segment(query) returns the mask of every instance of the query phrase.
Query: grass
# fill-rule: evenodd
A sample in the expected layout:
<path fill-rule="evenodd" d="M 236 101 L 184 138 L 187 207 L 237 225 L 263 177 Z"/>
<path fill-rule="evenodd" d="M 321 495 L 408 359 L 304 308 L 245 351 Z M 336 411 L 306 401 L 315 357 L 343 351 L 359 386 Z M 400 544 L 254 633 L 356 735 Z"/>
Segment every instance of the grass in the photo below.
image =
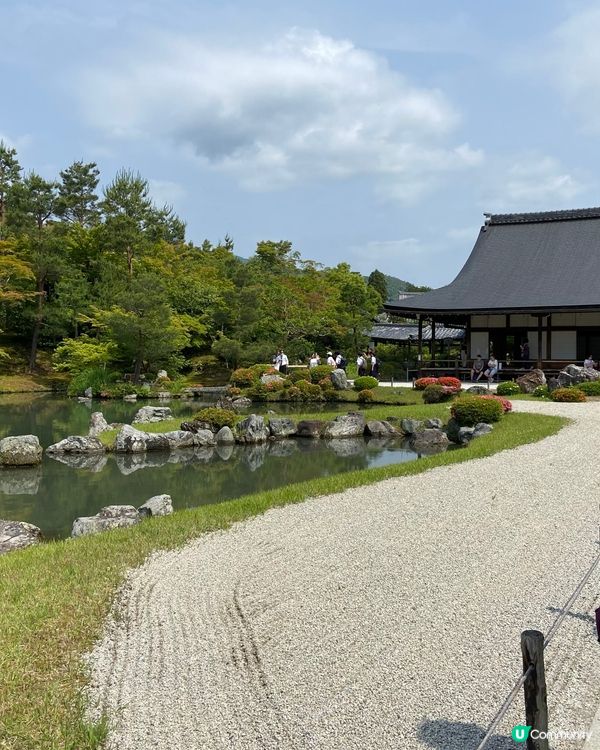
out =
<path fill-rule="evenodd" d="M 99 747 L 106 730 L 104 723 L 92 727 L 84 722 L 81 689 L 85 683 L 85 674 L 80 658 L 99 636 L 114 594 L 126 570 L 139 565 L 154 550 L 175 548 L 204 533 L 221 529 L 275 507 L 393 477 L 415 474 L 431 468 L 484 457 L 502 450 L 538 440 L 557 432 L 568 421 L 557 417 L 519 413 L 506 415 L 490 434 L 477 439 L 463 449 L 431 456 L 412 462 L 345 473 L 296 484 L 218 504 L 180 511 L 168 517 L 147 520 L 133 528 L 116 530 L 101 535 L 48 543 L 0 557 L 0 589 L 3 593 L 0 615 L 0 747 L 4 750 L 94 750 Z M 444 406 L 420 407 L 432 416 Z"/>
<path fill-rule="evenodd" d="M 50 376 L 41 375 L 14 374 L 16 375 L 0 375 L 0 394 L 46 392 L 60 390 L 66 390 L 66 379 L 59 374 Z"/>

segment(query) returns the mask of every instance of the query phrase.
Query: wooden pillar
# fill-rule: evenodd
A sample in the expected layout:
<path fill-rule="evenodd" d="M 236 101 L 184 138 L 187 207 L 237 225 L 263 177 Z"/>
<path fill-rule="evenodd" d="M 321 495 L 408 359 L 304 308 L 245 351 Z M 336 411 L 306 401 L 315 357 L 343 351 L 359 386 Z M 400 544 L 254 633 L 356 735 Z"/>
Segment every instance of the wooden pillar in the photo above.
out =
<path fill-rule="evenodd" d="M 552 314 L 547 316 L 546 341 L 546 359 L 551 361 L 552 357 L 552 338 L 551 334 Z"/>
<path fill-rule="evenodd" d="M 435 360 L 436 342 L 435 336 L 436 330 L 435 318 L 431 318 L 431 344 L 430 348 L 431 354 L 431 358 L 433 361 Z"/>
<path fill-rule="evenodd" d="M 418 325 L 418 342 L 417 357 L 418 361 L 417 365 L 419 378 L 421 377 L 422 371 L 423 342 L 423 319 L 421 314 L 417 315 Z"/>
<path fill-rule="evenodd" d="M 467 316 L 465 331 L 465 339 L 464 343 L 467 354 L 467 359 L 472 359 L 471 344 L 471 315 Z"/>
<path fill-rule="evenodd" d="M 542 324 L 543 316 L 538 314 L 538 318 L 537 351 L 537 361 L 536 365 L 539 370 L 542 366 L 542 339 L 543 331 Z"/>
<path fill-rule="evenodd" d="M 526 724 L 544 735 L 548 730 L 547 688 L 545 679 L 544 656 L 544 636 L 540 631 L 532 630 L 522 631 L 521 638 L 521 645 L 523 664 L 523 671 L 527 676 L 524 686 L 526 717 Z M 527 740 L 527 750 L 549 750 L 548 739 L 531 738 L 531 734 Z"/>

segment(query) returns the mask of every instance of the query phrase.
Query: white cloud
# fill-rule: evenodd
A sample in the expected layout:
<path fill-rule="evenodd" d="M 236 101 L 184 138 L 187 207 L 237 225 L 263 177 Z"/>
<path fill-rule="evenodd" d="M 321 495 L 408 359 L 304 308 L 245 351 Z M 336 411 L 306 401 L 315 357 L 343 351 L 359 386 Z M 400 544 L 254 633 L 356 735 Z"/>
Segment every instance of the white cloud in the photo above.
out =
<path fill-rule="evenodd" d="M 312 180 L 376 176 L 387 193 L 402 199 L 422 193 L 434 184 L 436 175 L 480 164 L 483 153 L 466 145 L 448 143 L 461 118 L 442 92 L 414 85 L 375 54 L 358 48 L 349 41 L 336 39 L 314 32 L 294 30 L 266 46 L 242 48 L 188 39 L 153 40 L 144 50 L 133 49 L 127 58 L 114 60 L 109 66 L 86 72 L 81 90 L 88 118 L 113 137 L 170 140 L 207 166 L 229 173 L 248 189 L 270 189 Z"/>
<path fill-rule="evenodd" d="M 178 183 L 165 180 L 149 179 L 150 194 L 154 202 L 159 206 L 165 205 L 174 206 L 186 195 L 185 189 Z"/>

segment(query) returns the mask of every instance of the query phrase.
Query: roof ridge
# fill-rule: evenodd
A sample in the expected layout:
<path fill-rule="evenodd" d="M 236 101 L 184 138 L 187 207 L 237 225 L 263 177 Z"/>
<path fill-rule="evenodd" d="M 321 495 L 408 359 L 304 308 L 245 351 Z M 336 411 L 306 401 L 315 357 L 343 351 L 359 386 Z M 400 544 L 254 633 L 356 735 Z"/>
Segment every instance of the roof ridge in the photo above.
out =
<path fill-rule="evenodd" d="M 517 213 L 496 214 L 486 213 L 486 225 L 529 223 L 535 223 L 557 221 L 563 221 L 596 218 L 600 218 L 600 207 L 591 207 L 593 208 L 571 209 L 541 212 Z"/>

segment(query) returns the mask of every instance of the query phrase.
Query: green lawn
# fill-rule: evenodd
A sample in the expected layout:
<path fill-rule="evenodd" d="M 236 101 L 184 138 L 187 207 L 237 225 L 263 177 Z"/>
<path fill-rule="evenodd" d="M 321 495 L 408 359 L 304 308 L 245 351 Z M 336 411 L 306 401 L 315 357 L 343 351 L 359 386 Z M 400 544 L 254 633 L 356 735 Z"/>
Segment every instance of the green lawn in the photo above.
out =
<path fill-rule="evenodd" d="M 224 528 L 274 507 L 393 477 L 415 474 L 431 468 L 484 457 L 502 450 L 541 439 L 558 431 L 567 421 L 557 417 L 523 414 L 508 414 L 498 423 L 491 434 L 481 437 L 464 448 L 406 463 L 336 475 L 240 498 L 236 500 L 178 512 L 168 517 L 148 520 L 133 528 L 112 531 L 101 535 L 49 543 L 0 557 L 0 588 L 2 595 L 0 614 L 0 747 L 4 750 L 91 750 L 98 747 L 105 727 L 88 727 L 83 720 L 81 689 L 85 682 L 85 675 L 79 656 L 88 650 L 100 634 L 114 594 L 127 569 L 141 564 L 150 551 L 177 547 L 203 533 Z M 440 415 L 448 406 L 412 407 L 410 416 Z M 385 417 L 390 408 L 381 407 L 369 413 Z"/>

